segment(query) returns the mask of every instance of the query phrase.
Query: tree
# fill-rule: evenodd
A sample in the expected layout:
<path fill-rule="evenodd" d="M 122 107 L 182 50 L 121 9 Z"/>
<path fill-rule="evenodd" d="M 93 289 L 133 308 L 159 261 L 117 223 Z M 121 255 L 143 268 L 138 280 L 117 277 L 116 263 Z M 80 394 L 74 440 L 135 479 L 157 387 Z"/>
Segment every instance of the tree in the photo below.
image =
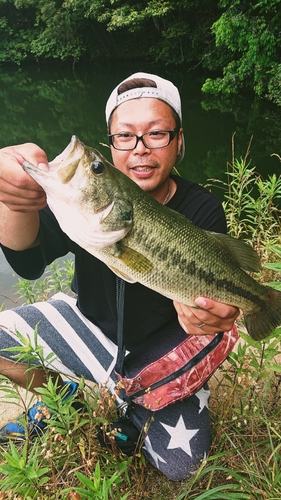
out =
<path fill-rule="evenodd" d="M 61 0 L 0 0 L 0 61 L 14 62 L 19 64 L 26 58 L 45 59 L 57 59 L 61 60 L 70 59 L 77 62 L 89 48 L 90 40 L 97 30 L 94 21 L 89 22 L 84 15 L 83 5 L 75 9 Z M 92 50 L 93 56 L 101 52 L 92 43 Z"/>
<path fill-rule="evenodd" d="M 203 86 L 203 91 L 215 94 L 230 94 L 239 93 L 244 89 L 251 89 L 260 97 L 266 97 L 281 105 L 280 92 L 281 88 L 280 84 L 281 68 L 280 60 L 281 50 L 281 40 L 280 36 L 281 18 L 280 0 L 262 0 L 255 2 L 249 2 L 245 0 L 220 0 L 220 6 L 225 9 L 219 19 L 215 21 L 212 27 L 216 43 L 216 51 L 205 61 L 208 68 L 222 71 L 222 76 L 213 79 L 208 78 Z"/>
<path fill-rule="evenodd" d="M 19 63 L 26 58 L 47 59 L 70 59 L 77 61 L 84 57 L 88 59 L 100 58 L 137 59 L 156 61 L 160 63 L 178 65 L 189 62 L 196 66 L 208 50 L 214 37 L 210 31 L 210 27 L 217 17 L 217 0 L 125 0 L 0 0 L 0 61 L 11 61 Z"/>
<path fill-rule="evenodd" d="M 217 15 L 217 0 L 160 0 L 105 0 L 84 0 L 86 16 L 97 19 L 100 23 L 105 23 L 109 32 L 117 32 L 121 30 L 123 42 L 129 37 L 130 42 L 137 41 L 138 46 L 136 58 L 140 50 L 146 57 L 160 62 L 178 64 L 200 60 L 213 38 L 209 28 Z M 68 2 L 80 3 L 80 0 L 68 0 Z"/>
<path fill-rule="evenodd" d="M 34 12 L 27 1 L 26 8 L 22 9 L 17 8 L 13 0 L 0 0 L 0 61 L 10 61 L 18 63 L 27 58 L 30 51 L 30 45 L 34 36 L 36 36 L 35 17 Z"/>

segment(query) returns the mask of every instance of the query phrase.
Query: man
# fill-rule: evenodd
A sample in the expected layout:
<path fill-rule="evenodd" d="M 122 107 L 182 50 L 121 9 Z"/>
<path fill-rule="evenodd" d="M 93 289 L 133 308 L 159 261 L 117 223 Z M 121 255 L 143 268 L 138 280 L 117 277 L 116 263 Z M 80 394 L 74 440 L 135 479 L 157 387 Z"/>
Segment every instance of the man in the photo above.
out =
<path fill-rule="evenodd" d="M 88 379 L 103 383 L 108 379 L 108 385 L 114 390 L 117 338 L 116 277 L 106 266 L 70 240 L 60 229 L 54 217 L 46 205 L 45 193 L 20 167 L 25 160 L 42 168 L 48 168 L 46 154 L 34 144 L 23 145 L 5 148 L 0 151 L 0 239 L 5 256 L 17 273 L 28 279 L 39 278 L 47 264 L 70 251 L 75 255 L 75 275 L 72 287 L 77 295 L 77 304 L 72 299 L 60 296 L 48 302 L 1 313 L 0 324 L 5 326 L 0 332 L 0 349 L 18 343 L 11 331 L 16 327 L 23 334 L 30 334 L 39 321 L 39 343 L 57 354 L 59 360 L 53 367 L 61 373 L 83 375 Z M 173 167 L 185 156 L 180 97 L 177 88 L 170 82 L 155 75 L 138 73 L 128 78 L 114 89 L 106 104 L 106 120 L 114 165 L 158 201 L 182 213 L 195 224 L 205 229 L 220 232 L 226 232 L 225 217 L 220 203 L 213 195 L 200 186 L 171 174 Z M 124 343 L 130 354 L 141 360 L 149 349 L 161 357 L 164 343 L 173 345 L 174 338 L 183 338 L 186 334 L 197 335 L 214 334 L 231 329 L 239 311 L 235 308 L 203 297 L 196 298 L 197 309 L 173 302 L 138 284 L 126 284 L 124 300 Z M 210 446 L 210 426 L 208 408 L 208 390 L 205 386 L 198 394 L 153 413 L 137 404 L 131 410 L 131 419 L 140 432 L 146 424 L 148 430 L 144 440 L 143 452 L 152 464 L 173 480 L 182 480 L 195 472 Z M 25 388 L 27 376 L 25 365 L 14 364 L 5 351 L 1 351 L 0 372 Z M 47 380 L 45 372 L 39 368 L 28 374 L 33 392 Z M 15 432 L 24 434 L 24 428 L 16 421 L 5 426 L 0 433 L 2 440 L 13 437 Z M 38 409 L 36 405 L 27 412 L 32 428 Z M 51 374 L 61 388 L 65 384 L 55 370 Z M 67 398 L 75 392 L 75 384 L 71 384 Z"/>

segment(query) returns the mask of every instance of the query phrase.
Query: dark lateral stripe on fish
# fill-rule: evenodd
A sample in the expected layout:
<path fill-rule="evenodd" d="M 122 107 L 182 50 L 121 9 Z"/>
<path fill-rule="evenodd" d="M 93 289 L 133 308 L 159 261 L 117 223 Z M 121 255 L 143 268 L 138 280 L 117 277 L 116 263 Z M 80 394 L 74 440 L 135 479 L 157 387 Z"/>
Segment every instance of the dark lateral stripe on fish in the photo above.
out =
<path fill-rule="evenodd" d="M 237 296 L 243 297 L 253 302 L 260 307 L 264 307 L 265 303 L 265 300 L 261 299 L 258 295 L 253 293 L 246 289 L 237 285 L 232 281 L 228 280 L 224 278 L 217 278 L 214 273 L 210 271 L 208 272 L 201 268 L 196 269 L 195 266 L 195 273 L 191 274 L 195 276 L 200 280 L 204 282 L 209 286 L 214 284 L 217 290 L 223 290 Z M 194 261 L 189 264 L 189 268 L 196 265 Z"/>
<path fill-rule="evenodd" d="M 232 282 L 225 279 L 218 279 L 214 281 L 214 284 L 216 284 L 218 290 L 220 289 L 225 291 L 230 292 L 234 295 L 236 295 L 244 298 L 253 302 L 258 306 L 261 308 L 265 306 L 265 301 L 261 299 L 258 295 L 252 293 L 248 290 L 236 285 Z"/>

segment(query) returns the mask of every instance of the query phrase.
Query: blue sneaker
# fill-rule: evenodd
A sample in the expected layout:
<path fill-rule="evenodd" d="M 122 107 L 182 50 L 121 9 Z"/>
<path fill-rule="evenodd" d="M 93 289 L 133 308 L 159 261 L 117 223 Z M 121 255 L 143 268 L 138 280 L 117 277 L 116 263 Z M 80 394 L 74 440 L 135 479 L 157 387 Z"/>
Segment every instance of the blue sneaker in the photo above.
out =
<path fill-rule="evenodd" d="M 2 428 L 0 430 L 0 444 L 6 443 L 10 440 L 17 441 L 22 441 L 26 439 L 26 430 L 28 430 L 29 437 L 32 438 L 42 435 L 47 425 L 47 421 L 51 418 L 52 414 L 50 409 L 45 405 L 43 401 L 37 401 L 29 410 L 18 417 L 14 420 L 8 423 Z M 77 384 L 71 381 L 65 381 L 64 384 L 69 386 L 69 391 L 63 399 L 64 401 L 75 394 L 77 390 Z"/>

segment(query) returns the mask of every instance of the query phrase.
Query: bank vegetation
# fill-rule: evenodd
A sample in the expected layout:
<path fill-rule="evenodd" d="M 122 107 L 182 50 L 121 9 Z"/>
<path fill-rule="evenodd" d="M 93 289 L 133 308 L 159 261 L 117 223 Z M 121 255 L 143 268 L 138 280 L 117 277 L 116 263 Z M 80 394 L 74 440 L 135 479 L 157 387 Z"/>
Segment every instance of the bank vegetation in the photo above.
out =
<path fill-rule="evenodd" d="M 182 68 L 183 73 L 200 66 L 209 73 L 201 89 L 208 94 L 220 95 L 238 94 L 246 90 L 253 92 L 259 97 L 266 98 L 280 106 L 281 102 L 280 82 L 281 72 L 280 56 L 281 52 L 281 17 L 280 0 L 263 0 L 251 2 L 240 0 L 136 0 L 0 0 L 0 62 L 21 64 L 25 61 L 37 61 L 70 60 L 74 63 L 84 60 L 133 60 L 140 59 Z"/>

